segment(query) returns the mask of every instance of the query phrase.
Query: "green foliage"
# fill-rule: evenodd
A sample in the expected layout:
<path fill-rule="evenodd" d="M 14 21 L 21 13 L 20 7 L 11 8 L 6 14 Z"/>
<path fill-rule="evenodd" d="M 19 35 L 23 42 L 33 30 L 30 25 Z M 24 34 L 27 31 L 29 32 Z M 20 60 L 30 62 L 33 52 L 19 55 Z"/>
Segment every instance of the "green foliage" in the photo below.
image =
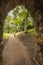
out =
<path fill-rule="evenodd" d="M 3 38 L 7 39 L 13 34 L 10 33 L 3 33 Z M 37 33 L 36 32 L 35 29 L 30 29 L 28 30 L 27 30 L 29 34 L 33 35 Z M 22 32 L 17 32 L 15 35 L 17 36 L 23 34 L 21 35 L 25 35 L 24 31 L 20 31 Z"/>
<path fill-rule="evenodd" d="M 28 32 L 32 35 L 36 34 L 36 32 L 34 28 L 33 29 L 29 29 Z"/>
<path fill-rule="evenodd" d="M 28 12 L 24 5 L 16 6 L 16 8 L 14 8 L 12 14 L 13 14 L 13 17 L 10 15 L 7 16 L 5 20 L 5 25 L 4 25 L 4 33 L 14 33 L 14 32 L 20 32 L 20 31 L 24 31 L 25 20 L 26 20 L 27 30 L 31 28 L 34 28 L 33 20 L 31 16 L 30 12 Z M 27 16 L 28 15 L 28 17 Z M 26 20 L 27 19 L 27 20 Z"/>
<path fill-rule="evenodd" d="M 7 39 L 11 36 L 10 32 L 9 34 L 7 33 L 3 33 L 3 38 Z"/>

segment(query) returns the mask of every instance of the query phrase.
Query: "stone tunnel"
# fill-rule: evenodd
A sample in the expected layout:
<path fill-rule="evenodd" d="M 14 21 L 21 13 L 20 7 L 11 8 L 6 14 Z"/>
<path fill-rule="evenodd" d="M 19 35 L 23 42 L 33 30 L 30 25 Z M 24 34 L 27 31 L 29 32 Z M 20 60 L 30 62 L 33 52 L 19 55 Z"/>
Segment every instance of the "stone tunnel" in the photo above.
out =
<path fill-rule="evenodd" d="M 40 43 L 43 47 L 43 0 L 1 0 L 0 3 L 0 51 L 1 49 L 0 53 L 0 55 L 2 51 L 1 48 L 1 43 L 3 35 L 3 32 L 4 20 L 7 15 L 8 12 L 18 5 L 22 4 L 25 5 L 25 6 L 30 12 L 32 15 L 34 12 L 35 16 L 34 16 L 36 23 L 35 21 L 36 25 L 35 26 L 37 34 L 36 36 L 35 43 L 36 41 L 37 45 L 40 45 Z M 1 59 L 1 54 L 0 57 Z M 38 51 L 37 50 L 37 52 L 38 52 Z M 43 54 L 43 53 L 42 52 L 42 54 Z"/>

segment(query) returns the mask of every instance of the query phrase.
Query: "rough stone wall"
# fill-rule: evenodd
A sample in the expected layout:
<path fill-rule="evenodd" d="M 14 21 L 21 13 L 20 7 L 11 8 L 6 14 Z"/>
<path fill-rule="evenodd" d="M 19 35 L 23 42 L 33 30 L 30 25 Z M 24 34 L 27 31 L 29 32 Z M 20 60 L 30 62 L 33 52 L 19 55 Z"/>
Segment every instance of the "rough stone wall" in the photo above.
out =
<path fill-rule="evenodd" d="M 36 0 L 37 5 L 36 3 L 35 6 L 36 14 L 35 12 L 36 20 L 36 27 L 35 25 L 36 29 L 36 33 L 37 31 L 35 42 L 35 52 L 42 65 L 43 65 L 43 1 L 41 0 Z"/>
<path fill-rule="evenodd" d="M 30 10 L 32 14 L 32 12 L 35 13 L 36 16 L 37 17 L 37 15 L 39 15 L 39 12 L 38 11 L 40 11 L 42 17 L 41 21 L 37 21 L 37 24 L 38 26 L 35 27 L 38 27 L 36 28 L 37 30 L 36 31 L 39 31 L 37 32 L 38 33 L 40 32 L 39 36 L 38 36 L 38 39 L 40 37 L 40 40 L 43 40 L 42 38 L 42 35 L 43 35 L 42 31 L 43 31 L 43 0 L 2 0 L 0 1 L 0 43 L 2 39 L 2 35 L 3 35 L 3 25 L 4 25 L 4 20 L 8 12 L 16 6 L 20 4 L 24 4 L 28 10 Z M 40 24 L 41 24 L 41 27 L 40 27 Z M 40 37 L 40 34 L 41 34 L 41 37 Z M 1 54 L 1 51 L 0 54 Z M 38 12 L 38 14 L 37 13 Z M 35 11 L 34 11 L 35 10 Z M 40 29 L 41 28 L 41 29 Z M 40 30 L 39 30 L 40 29 Z M 37 38 L 37 37 L 36 38 Z M 37 42 L 36 42 L 37 43 Z M 41 42 L 40 42 L 41 43 Z M 43 43 L 43 42 L 42 42 Z"/>

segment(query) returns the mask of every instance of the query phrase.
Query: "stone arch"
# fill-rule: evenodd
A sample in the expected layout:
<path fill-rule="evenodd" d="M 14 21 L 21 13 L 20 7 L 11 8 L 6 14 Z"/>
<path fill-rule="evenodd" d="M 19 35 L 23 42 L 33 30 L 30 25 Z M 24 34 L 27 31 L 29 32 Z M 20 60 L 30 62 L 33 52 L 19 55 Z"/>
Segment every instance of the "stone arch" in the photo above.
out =
<path fill-rule="evenodd" d="M 32 10 L 31 9 L 33 6 L 35 2 L 35 0 L 28 0 L 30 1 L 26 0 L 1 0 L 0 5 L 0 43 L 2 39 L 3 30 L 4 20 L 8 12 L 18 5 L 23 4 L 25 5 L 28 10 Z"/>
<path fill-rule="evenodd" d="M 35 8 L 35 12 L 34 13 L 39 10 L 40 10 L 40 11 L 42 15 L 43 18 L 43 0 L 1 0 L 0 3 L 0 42 L 1 42 L 3 33 L 3 30 L 4 20 L 8 12 L 14 8 L 16 6 L 22 4 L 24 4 L 28 10 L 33 11 L 33 8 Z M 2 52 L 1 48 L 0 49 L 1 50 L 0 53 L 0 59 L 1 57 L 1 51 Z M 0 43 L 0 47 L 2 46 L 1 45 Z M 0 63 L 0 65 L 1 65 L 1 64 Z"/>

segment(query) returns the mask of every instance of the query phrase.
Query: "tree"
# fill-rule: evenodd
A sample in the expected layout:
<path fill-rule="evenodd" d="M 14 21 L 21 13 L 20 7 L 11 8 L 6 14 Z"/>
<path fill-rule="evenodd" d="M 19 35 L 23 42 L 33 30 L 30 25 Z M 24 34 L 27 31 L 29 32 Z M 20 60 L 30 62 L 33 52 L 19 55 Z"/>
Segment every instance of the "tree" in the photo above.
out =
<path fill-rule="evenodd" d="M 9 33 L 10 32 L 14 32 L 12 33 L 17 32 L 23 31 L 27 32 L 27 27 L 32 26 L 34 26 L 29 24 L 32 23 L 33 23 L 32 20 L 33 22 L 32 16 L 31 18 L 30 12 L 26 9 L 24 5 L 19 5 L 21 6 L 15 6 L 17 7 L 13 9 L 12 12 L 10 10 L 10 14 L 14 15 L 13 16 L 13 17 L 10 15 L 7 16 L 5 20 L 5 26 L 3 27 L 7 28 L 8 32 Z M 30 18 L 30 19 L 29 20 L 29 18 Z M 6 29 L 5 28 L 5 30 L 6 30 Z M 30 22 L 30 23 L 29 23 L 29 22 Z"/>
<path fill-rule="evenodd" d="M 14 14 L 14 20 L 16 20 L 16 22 L 15 23 L 18 24 L 18 27 L 20 27 L 20 28 L 24 26 L 24 24 L 26 24 L 26 21 L 25 20 L 27 19 L 27 13 L 28 13 L 27 9 L 25 8 L 25 6 L 22 5 L 21 6 L 18 6 L 15 8 L 13 13 Z M 25 26 L 25 28 L 27 27 Z M 25 23 L 23 24 L 23 23 Z M 21 23 L 22 22 L 22 23 Z M 23 24 L 23 25 L 22 24 Z"/>

